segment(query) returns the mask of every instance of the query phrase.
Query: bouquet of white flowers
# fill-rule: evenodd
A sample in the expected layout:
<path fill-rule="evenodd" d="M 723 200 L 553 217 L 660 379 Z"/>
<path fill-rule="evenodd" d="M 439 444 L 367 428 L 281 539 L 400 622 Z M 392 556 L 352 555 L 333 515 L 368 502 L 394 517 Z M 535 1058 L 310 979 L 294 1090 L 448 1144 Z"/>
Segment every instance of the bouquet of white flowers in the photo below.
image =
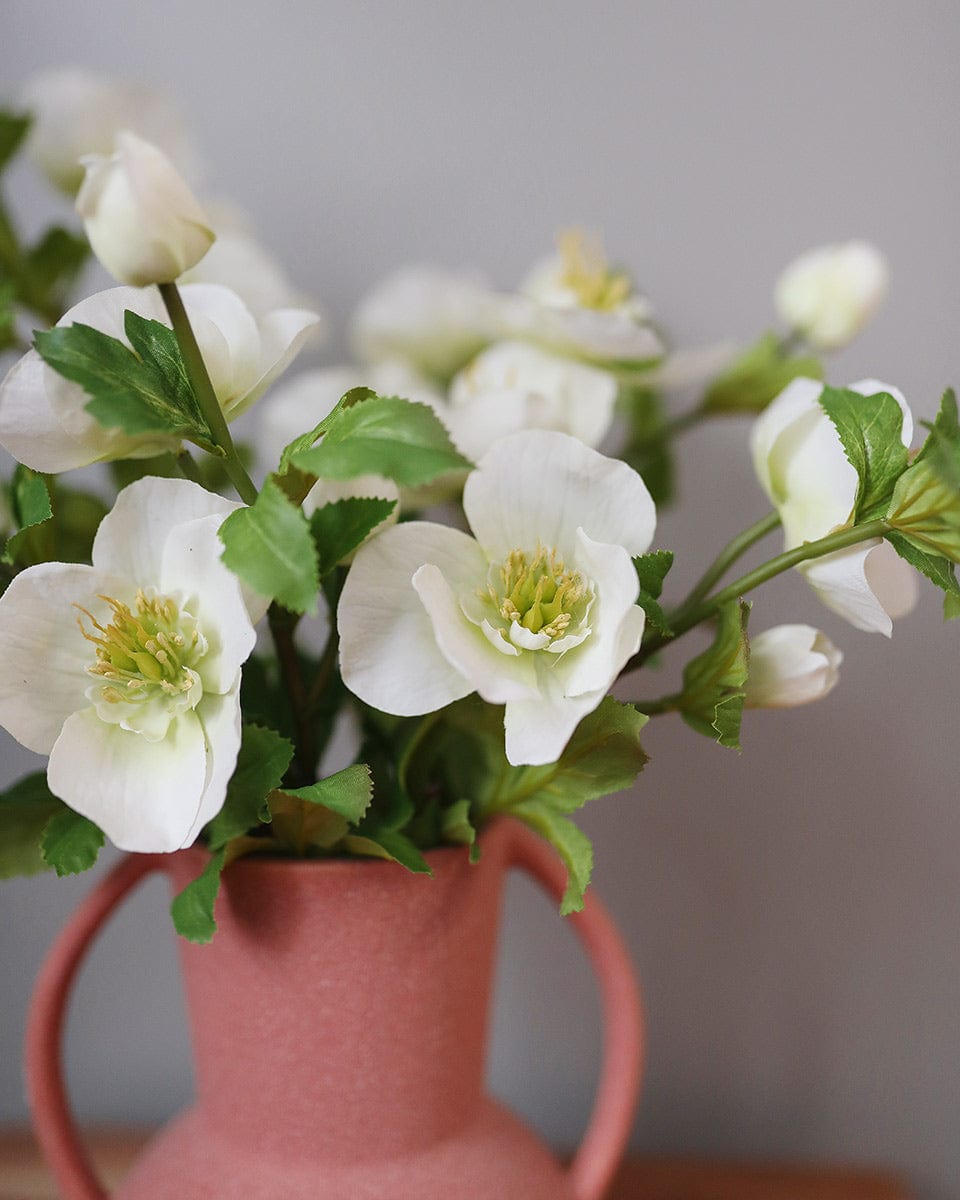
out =
<path fill-rule="evenodd" d="M 210 940 L 220 871 L 238 856 L 374 855 L 426 873 L 425 850 L 447 843 L 475 847 L 478 831 L 498 813 L 522 820 L 554 844 L 569 870 L 564 911 L 579 908 L 593 863 L 589 841 L 569 816 L 587 801 L 630 786 L 646 761 L 639 734 L 652 715 L 676 711 L 698 732 L 736 748 L 745 706 L 803 704 L 835 685 L 841 651 L 805 623 L 747 633 L 754 589 L 795 568 L 819 599 L 858 628 L 886 634 L 914 602 L 918 572 L 944 591 L 946 616 L 960 614 L 960 428 L 952 392 L 915 451 L 912 414 L 897 388 L 873 380 L 826 386 L 819 354 L 845 345 L 871 316 L 886 287 L 883 258 L 866 243 L 843 244 L 802 256 L 780 278 L 775 297 L 786 328 L 739 352 L 674 352 L 627 272 L 609 266 L 598 241 L 571 231 L 513 294 L 502 294 L 475 276 L 414 267 L 381 284 L 359 307 L 353 329 L 358 364 L 279 379 L 323 322 L 229 208 L 195 197 L 181 129 L 159 97 L 73 72 L 38 80 L 22 113 L 0 113 L 0 169 L 24 146 L 55 185 L 74 193 L 83 231 L 55 227 L 28 245 L 0 206 L 0 350 L 17 357 L 0 386 L 0 443 L 19 461 L 4 489 L 9 512 L 0 604 L 0 723 L 50 764 L 0 796 L 0 874 L 87 869 L 106 837 L 124 850 L 166 853 L 199 841 L 210 850 L 205 870 L 173 903 L 174 924 L 191 941 Z M 656 547 L 656 506 L 669 503 L 675 438 L 690 425 L 728 414 L 755 414 L 750 436 L 756 472 L 773 509 L 722 548 L 687 595 L 668 602 L 672 552 Z M 698 626 L 713 639 L 685 663 L 680 690 L 658 694 L 656 664 Z M 121 285 L 69 304 L 91 250 Z M 66 485 L 62 472 L 104 463 L 118 494 L 107 512 L 101 484 Z M 252 454 L 234 442 L 229 423 L 256 403 L 263 413 Z M 755 543 L 781 530 L 783 550 L 738 577 L 734 565 Z M 678 385 L 701 388 L 696 406 L 675 414 L 667 404 Z"/>

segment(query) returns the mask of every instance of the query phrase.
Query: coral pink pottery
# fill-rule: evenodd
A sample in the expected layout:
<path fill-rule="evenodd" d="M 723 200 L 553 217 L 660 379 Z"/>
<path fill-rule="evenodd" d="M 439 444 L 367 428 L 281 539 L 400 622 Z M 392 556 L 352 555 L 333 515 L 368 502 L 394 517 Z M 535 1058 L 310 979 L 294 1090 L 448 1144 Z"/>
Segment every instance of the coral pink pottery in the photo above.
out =
<path fill-rule="evenodd" d="M 196 1058 L 197 1104 L 159 1133 L 115 1195 L 126 1200 L 600 1200 L 625 1144 L 636 1098 L 641 1050 L 639 998 L 629 962 L 609 918 L 593 896 L 573 922 L 599 976 L 606 1027 L 604 1057 L 595 1109 L 585 1138 L 569 1170 L 562 1168 L 531 1131 L 483 1092 L 487 1018 L 501 891 L 506 869 L 515 864 L 531 872 L 555 898 L 562 892 L 565 871 L 548 846 L 515 822 L 501 820 L 484 835 L 482 861 L 474 867 L 460 848 L 428 853 L 436 878 L 411 875 L 390 862 L 350 860 L 288 861 L 247 858 L 225 871 L 217 912 L 219 930 L 210 946 L 180 945 Z M 86 1160 L 66 1105 L 59 1055 L 67 993 L 86 947 L 113 906 L 150 870 L 166 870 L 176 892 L 199 872 L 200 850 L 168 856 L 128 857 L 92 892 L 54 946 L 38 981 L 28 1034 L 28 1080 L 40 1140 L 66 1200 L 101 1200 L 105 1195 Z"/>

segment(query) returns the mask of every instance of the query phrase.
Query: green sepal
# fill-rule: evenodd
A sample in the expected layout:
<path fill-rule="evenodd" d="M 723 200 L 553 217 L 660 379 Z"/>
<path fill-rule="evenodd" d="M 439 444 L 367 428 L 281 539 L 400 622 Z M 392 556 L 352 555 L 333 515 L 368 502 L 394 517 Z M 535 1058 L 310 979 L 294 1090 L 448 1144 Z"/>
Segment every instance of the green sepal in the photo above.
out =
<path fill-rule="evenodd" d="M 218 928 L 214 916 L 214 909 L 226 856 L 226 848 L 222 847 L 212 854 L 202 873 L 188 884 L 172 901 L 170 909 L 175 930 L 181 936 L 194 944 L 209 944 Z"/>
<path fill-rule="evenodd" d="M 51 819 L 66 807 L 50 792 L 44 772 L 37 772 L 22 779 L 0 795 L 0 879 L 36 874 L 50 867 L 41 854 L 41 841 L 44 830 Z"/>
<path fill-rule="evenodd" d="M 393 397 L 375 396 L 335 412 L 319 445 L 290 454 L 289 461 L 294 467 L 318 477 L 342 480 L 365 474 L 378 474 L 392 479 L 402 486 L 413 487 L 428 483 L 448 471 L 469 469 L 472 463 L 456 450 L 442 422 L 427 405 Z"/>
<path fill-rule="evenodd" d="M 218 850 L 229 842 L 270 821 L 271 815 L 267 799 L 270 793 L 279 786 L 293 756 L 294 745 L 272 729 L 245 723 L 242 730 L 242 739 L 236 767 L 228 785 L 224 804 L 220 811 L 208 824 L 205 831 L 210 850 Z"/>
<path fill-rule="evenodd" d="M 54 514 L 46 480 L 42 474 L 18 463 L 11 479 L 9 487 L 10 509 L 17 531 L 8 539 L 2 557 L 2 562 L 11 563 L 16 561 L 24 540 L 23 533 L 50 520 Z"/>
<path fill-rule="evenodd" d="M 218 534 L 225 548 L 222 560 L 241 580 L 259 594 L 274 600 L 296 614 L 315 610 L 320 579 L 317 554 L 308 521 L 301 508 L 291 502 L 272 476 L 267 479 L 254 504 L 234 511 L 222 523 Z"/>
<path fill-rule="evenodd" d="M 908 465 L 908 452 L 902 441 L 903 412 L 892 395 L 882 392 L 868 396 L 846 389 L 824 387 L 818 402 L 835 427 L 847 458 L 858 474 L 859 484 L 852 520 L 869 519 L 875 506 L 884 504 L 893 491 L 895 483 Z"/>
<path fill-rule="evenodd" d="M 44 862 L 55 870 L 59 877 L 80 873 L 93 866 L 105 841 L 104 834 L 93 821 L 65 807 L 50 819 L 43 832 L 40 849 Z"/>
<path fill-rule="evenodd" d="M 291 469 L 294 458 L 300 453 L 310 449 L 326 432 L 342 411 L 354 405 L 375 397 L 376 393 L 368 387 L 361 386 L 351 389 L 342 396 L 332 410 L 311 430 L 299 436 L 285 446 L 281 456 L 277 474 L 284 474 Z"/>
<path fill-rule="evenodd" d="M 739 732 L 745 694 L 744 687 L 748 676 L 749 646 L 746 630 L 750 604 L 742 600 L 731 600 L 719 609 L 715 638 L 710 647 L 687 664 L 683 673 L 683 689 L 677 700 L 677 707 L 686 722 L 698 732 L 712 738 L 725 747 L 740 750 Z"/>
<path fill-rule="evenodd" d="M 129 435 L 154 434 L 189 440 L 212 453 L 222 453 L 203 417 L 185 369 L 173 331 L 159 322 L 147 320 L 129 311 L 125 315 L 125 331 L 135 348 L 80 322 L 36 333 L 34 340 L 38 353 L 53 370 L 82 387 L 90 398 L 85 408 L 105 427 L 119 427 Z"/>
<path fill-rule="evenodd" d="M 671 551 L 657 550 L 632 558 L 640 585 L 637 603 L 645 612 L 649 623 L 659 634 L 669 637 L 672 633 L 662 608 L 658 602 L 662 589 L 664 580 L 674 561 L 674 555 Z"/>
<path fill-rule="evenodd" d="M 26 113 L 16 113 L 5 109 L 0 111 L 0 172 L 4 169 L 17 153 L 28 133 L 32 122 L 32 117 Z"/>
<path fill-rule="evenodd" d="M 397 502 L 380 498 L 349 497 L 323 505 L 310 516 L 310 528 L 317 551 L 320 577 L 324 577 L 361 544 L 371 531 L 391 514 Z"/>
<path fill-rule="evenodd" d="M 823 380 L 823 365 L 814 355 L 791 355 L 777 334 L 769 331 L 744 352 L 707 388 L 702 401 L 702 410 L 709 414 L 732 413 L 760 413 L 796 377 L 805 377 L 817 380 Z"/>
<path fill-rule="evenodd" d="M 943 396 L 939 413 L 934 423 L 927 426 L 930 433 L 913 462 L 897 480 L 886 516 L 889 523 L 908 541 L 920 551 L 960 563 L 960 430 L 955 393 L 949 389 Z"/>

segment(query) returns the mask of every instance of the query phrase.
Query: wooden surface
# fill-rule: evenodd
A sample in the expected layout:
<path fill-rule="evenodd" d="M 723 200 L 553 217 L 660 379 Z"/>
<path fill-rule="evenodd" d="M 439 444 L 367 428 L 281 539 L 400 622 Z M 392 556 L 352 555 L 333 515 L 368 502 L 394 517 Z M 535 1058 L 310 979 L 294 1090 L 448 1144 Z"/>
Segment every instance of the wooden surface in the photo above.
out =
<path fill-rule="evenodd" d="M 913 1200 L 912 1194 L 893 1177 L 882 1172 L 841 1168 L 646 1158 L 634 1158 L 626 1162 L 607 1200 Z M 0 1200 L 59 1200 L 59 1196 L 47 1172 L 30 1133 L 20 1131 L 0 1132 Z M 103 1133 L 91 1134 L 88 1143 L 104 1183 L 109 1187 L 117 1183 L 147 1136 L 143 1133 Z"/>

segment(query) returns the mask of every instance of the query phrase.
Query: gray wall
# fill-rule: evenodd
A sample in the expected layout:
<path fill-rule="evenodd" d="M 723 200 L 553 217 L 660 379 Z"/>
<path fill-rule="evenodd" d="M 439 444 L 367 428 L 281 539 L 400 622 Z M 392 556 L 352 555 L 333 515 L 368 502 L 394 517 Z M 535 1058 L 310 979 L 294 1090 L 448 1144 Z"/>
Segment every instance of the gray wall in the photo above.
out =
<path fill-rule="evenodd" d="M 771 317 L 771 281 L 794 252 L 826 240 L 865 235 L 888 251 L 894 292 L 874 326 L 832 365 L 836 383 L 869 374 L 901 385 L 919 415 L 931 416 L 943 385 L 959 382 L 960 269 L 958 144 L 960 11 L 954 2 L 841 2 L 514 4 L 199 3 L 66 5 L 7 0 L 1 17 L 0 74 L 6 92 L 41 65 L 75 61 L 169 85 L 194 116 L 217 188 L 243 202 L 338 320 L 375 278 L 412 257 L 481 265 L 506 287 L 568 222 L 604 229 L 611 251 L 630 264 L 681 343 L 754 335 Z M 654 759 L 633 793 L 602 802 L 582 822 L 597 841 L 597 886 L 624 927 L 646 985 L 650 1037 L 648 1077 L 634 1142 L 644 1150 L 878 1161 L 902 1168 L 928 1200 L 960 1195 L 960 808 L 956 794 L 959 625 L 942 629 L 933 589 L 888 642 L 842 626 L 794 578 L 767 589 L 755 610 L 756 628 L 792 618 L 822 625 L 846 651 L 841 687 L 819 707 L 749 716 L 742 757 L 716 748 L 665 717 L 646 737 Z M 149 886 L 114 924 L 84 975 L 70 1032 L 71 1078 L 78 1109 L 89 1120 L 155 1120 L 176 1109 L 190 1092 L 188 1056 L 162 889 Z M 518 881 L 506 941 L 492 1070 L 494 1086 L 557 1142 L 573 1142 L 586 1117 L 597 1050 L 591 983 L 549 907 Z M 709 550 L 763 511 L 745 452 L 745 425 L 734 423 L 696 433 L 684 443 L 684 508 L 663 518 L 658 543 L 680 550 L 676 584 L 691 579 Z M 23 1119 L 17 1045 L 31 980 L 48 940 L 89 882 L 41 879 L 0 888 L 0 1119 Z M 5 741 L 3 774 L 15 775 L 27 758 Z"/>

